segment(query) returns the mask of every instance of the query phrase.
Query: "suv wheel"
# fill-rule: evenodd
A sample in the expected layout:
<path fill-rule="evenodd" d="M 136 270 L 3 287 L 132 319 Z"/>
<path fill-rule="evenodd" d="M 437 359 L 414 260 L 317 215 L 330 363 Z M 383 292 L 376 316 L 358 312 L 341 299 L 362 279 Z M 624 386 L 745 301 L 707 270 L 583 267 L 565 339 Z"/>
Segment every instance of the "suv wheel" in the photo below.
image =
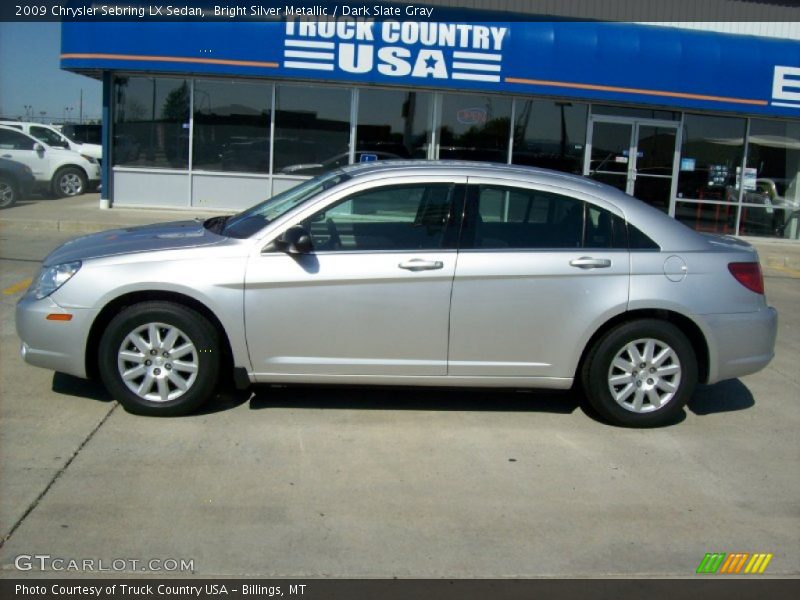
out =
<path fill-rule="evenodd" d="M 583 366 L 582 381 L 590 404 L 605 418 L 615 424 L 634 427 L 655 427 L 673 422 L 691 396 L 697 381 L 697 361 L 693 348 L 684 334 L 671 323 L 654 319 L 642 319 L 621 324 L 607 332 L 592 348 Z"/>
<path fill-rule="evenodd" d="M 55 196 L 60 197 L 71 197 L 79 195 L 86 191 L 87 179 L 83 171 L 77 167 L 65 167 L 57 171 L 52 182 L 52 191 Z"/>
<path fill-rule="evenodd" d="M 185 414 L 195 409 L 211 397 L 216 388 L 220 362 L 219 342 L 216 330 L 204 317 L 195 311 L 180 305 L 168 302 L 144 302 L 124 309 L 109 324 L 101 340 L 99 350 L 99 370 L 104 383 L 113 396 L 130 412 L 143 415 L 168 416 Z"/>
<path fill-rule="evenodd" d="M 0 208 L 6 208 L 12 206 L 18 200 L 18 193 L 13 181 L 9 178 L 0 176 Z"/>

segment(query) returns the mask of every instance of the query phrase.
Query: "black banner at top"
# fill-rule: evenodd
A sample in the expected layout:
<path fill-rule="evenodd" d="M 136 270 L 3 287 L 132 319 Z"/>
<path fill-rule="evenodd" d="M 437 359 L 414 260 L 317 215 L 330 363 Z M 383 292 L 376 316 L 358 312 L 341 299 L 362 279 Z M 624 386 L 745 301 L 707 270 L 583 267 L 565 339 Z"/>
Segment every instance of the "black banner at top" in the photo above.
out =
<path fill-rule="evenodd" d="M 331 19 L 349 18 L 382 20 L 513 21 L 603 20 L 608 21 L 762 21 L 800 21 L 800 0 L 762 0 L 747 3 L 735 2 L 737 10 L 720 11 L 718 5 L 712 10 L 703 1 L 682 7 L 680 12 L 664 12 L 662 3 L 654 0 L 628 1 L 563 0 L 563 7 L 554 14 L 553 3 L 542 0 L 519 0 L 502 3 L 495 0 L 463 0 L 462 4 L 448 0 L 386 0 L 231 0 L 227 1 L 187 0 L 171 3 L 166 0 L 143 2 L 136 0 L 105 1 L 81 0 L 4 0 L 0 5 L 0 22 L 85 21 L 111 22 L 118 21 L 197 21 L 204 22 L 238 20 Z"/>

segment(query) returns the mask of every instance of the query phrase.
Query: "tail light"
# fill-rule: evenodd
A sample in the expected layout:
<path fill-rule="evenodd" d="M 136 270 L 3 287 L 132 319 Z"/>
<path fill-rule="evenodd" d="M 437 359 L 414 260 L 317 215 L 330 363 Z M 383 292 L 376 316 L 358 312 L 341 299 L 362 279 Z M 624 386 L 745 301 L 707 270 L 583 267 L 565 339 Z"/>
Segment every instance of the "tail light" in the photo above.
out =
<path fill-rule="evenodd" d="M 727 264 L 729 271 L 738 282 L 748 289 L 759 294 L 764 294 L 764 284 L 759 262 L 736 262 Z"/>

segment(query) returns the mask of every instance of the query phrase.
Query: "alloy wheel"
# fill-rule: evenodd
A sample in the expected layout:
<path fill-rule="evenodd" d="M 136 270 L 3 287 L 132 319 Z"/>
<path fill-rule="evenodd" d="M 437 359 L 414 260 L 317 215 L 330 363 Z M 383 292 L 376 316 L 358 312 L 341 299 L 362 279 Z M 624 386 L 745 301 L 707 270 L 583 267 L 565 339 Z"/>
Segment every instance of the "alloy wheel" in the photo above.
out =
<path fill-rule="evenodd" d="M 663 341 L 652 338 L 643 338 L 627 343 L 616 355 L 612 361 L 608 373 L 608 385 L 612 398 L 625 409 L 635 413 L 647 413 L 661 409 L 674 398 L 679 389 L 682 372 L 681 363 L 675 350 Z"/>
<path fill-rule="evenodd" d="M 162 323 L 147 323 L 136 328 L 125 337 L 118 351 L 117 367 L 122 380 L 129 390 L 140 398 L 154 402 L 165 402 L 177 399 L 189 390 L 196 380 L 199 368 L 199 355 L 194 343 L 183 331 L 174 326 Z"/>

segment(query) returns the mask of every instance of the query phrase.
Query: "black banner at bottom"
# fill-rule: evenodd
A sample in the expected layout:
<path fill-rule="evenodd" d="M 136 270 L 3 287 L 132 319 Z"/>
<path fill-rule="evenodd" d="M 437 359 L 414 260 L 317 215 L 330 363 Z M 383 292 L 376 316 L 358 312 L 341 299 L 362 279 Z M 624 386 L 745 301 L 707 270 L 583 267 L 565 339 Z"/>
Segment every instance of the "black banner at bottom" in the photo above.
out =
<path fill-rule="evenodd" d="M 138 598 L 160 598 L 164 600 L 216 600 L 231 599 L 266 600 L 273 598 L 290 598 L 300 600 L 355 600 L 364 599 L 397 600 L 419 599 L 432 600 L 528 600 L 540 598 L 548 600 L 574 599 L 589 600 L 611 600 L 677 598 L 684 600 L 725 598 L 731 600 L 758 598 L 780 599 L 800 597 L 800 579 L 708 578 L 658 580 L 652 579 L 586 579 L 568 580 L 546 579 L 523 580 L 505 579 L 487 580 L 355 579 L 212 579 L 208 580 L 176 579 L 13 579 L 0 580 L 0 599 L 58 600 L 92 598 L 106 600 L 132 600 Z"/>

